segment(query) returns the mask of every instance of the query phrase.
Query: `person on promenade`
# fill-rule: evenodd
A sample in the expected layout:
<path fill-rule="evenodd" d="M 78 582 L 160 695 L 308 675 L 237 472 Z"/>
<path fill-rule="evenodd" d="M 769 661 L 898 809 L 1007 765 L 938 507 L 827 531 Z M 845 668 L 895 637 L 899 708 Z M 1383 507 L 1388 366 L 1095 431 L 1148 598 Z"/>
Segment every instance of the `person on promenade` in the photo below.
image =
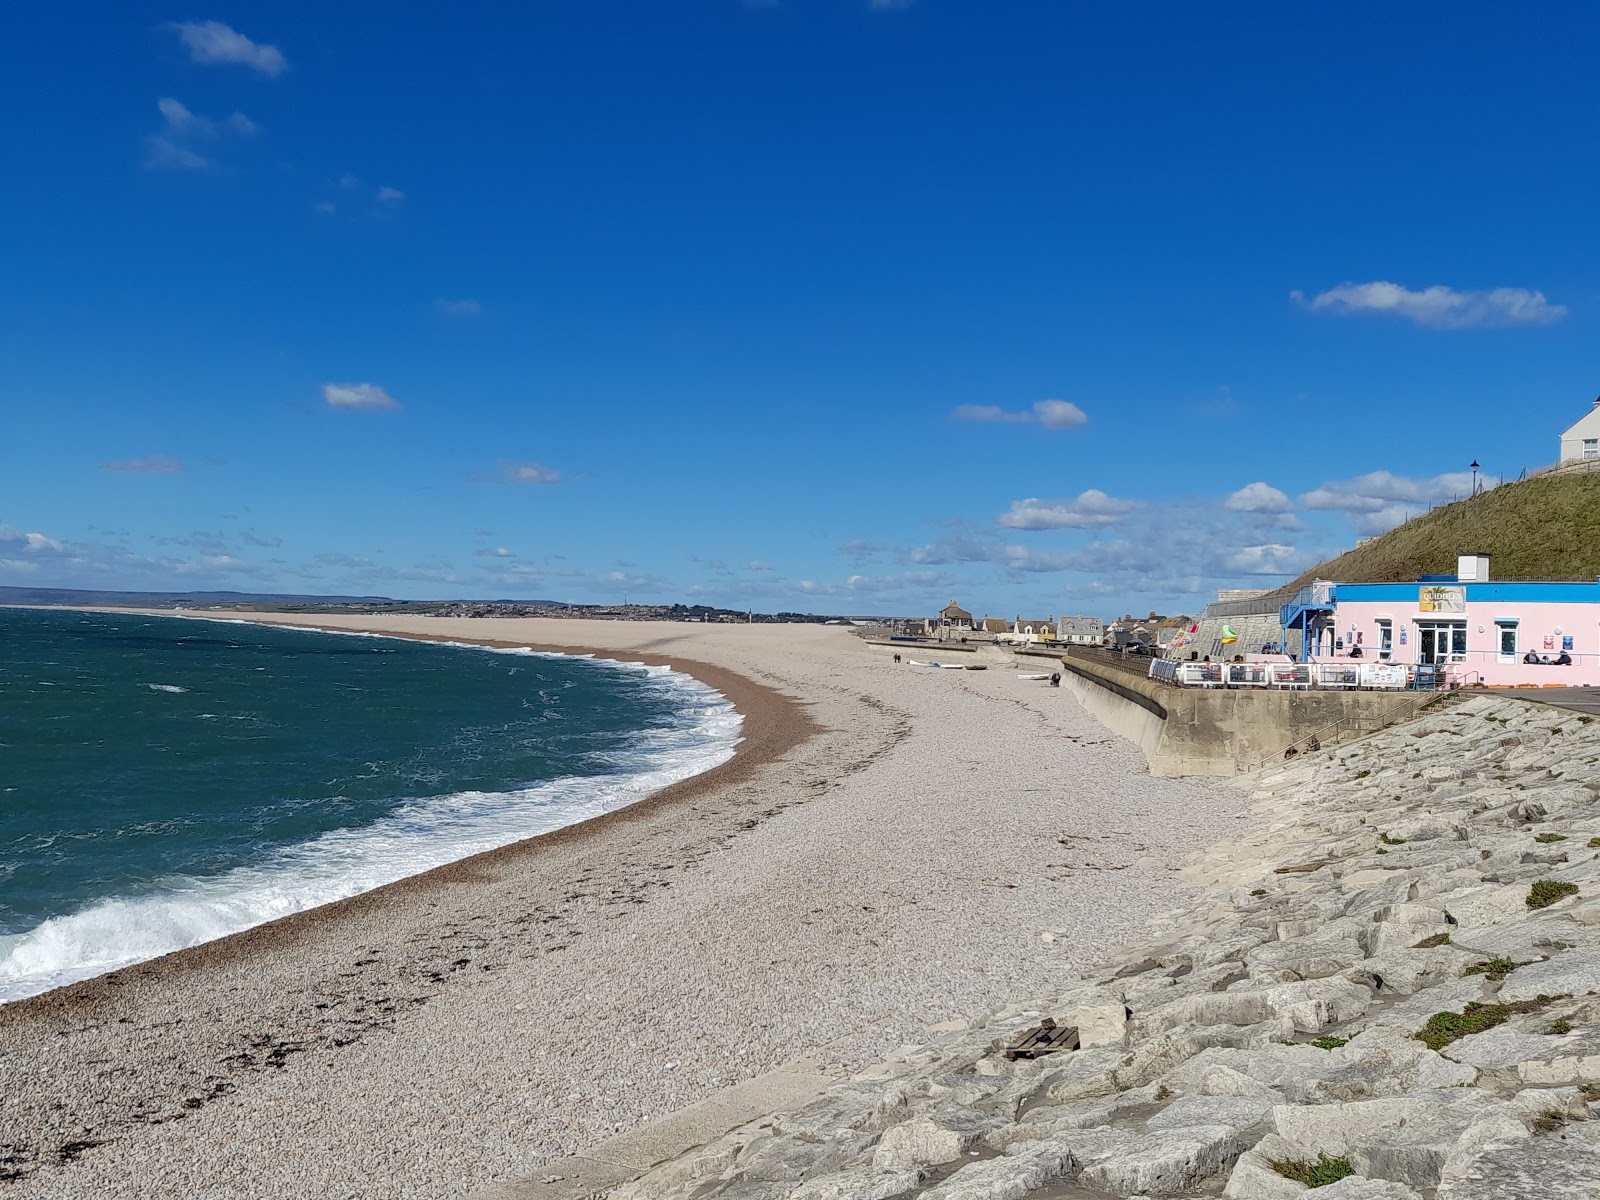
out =
<path fill-rule="evenodd" d="M 1554 661 L 1554 665 L 1568 666 L 1572 664 L 1572 660 L 1570 655 L 1567 651 L 1563 650 Z"/>
<path fill-rule="evenodd" d="M 1540 659 L 1537 653 L 1530 649 L 1525 655 L 1523 660 L 1524 664 L 1531 665 L 1540 665 Z"/>

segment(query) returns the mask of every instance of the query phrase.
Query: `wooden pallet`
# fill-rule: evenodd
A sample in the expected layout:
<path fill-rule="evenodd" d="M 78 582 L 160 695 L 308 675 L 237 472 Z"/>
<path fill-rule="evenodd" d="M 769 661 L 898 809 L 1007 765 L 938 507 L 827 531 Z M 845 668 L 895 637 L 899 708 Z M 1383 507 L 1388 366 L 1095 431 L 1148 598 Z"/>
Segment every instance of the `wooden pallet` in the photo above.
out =
<path fill-rule="evenodd" d="M 1079 1048 L 1079 1036 L 1077 1027 L 1061 1027 L 1051 1018 L 1045 1018 L 1040 1025 L 1026 1030 L 1013 1042 L 1005 1045 L 1004 1056 L 1007 1060 L 1031 1059 L 1060 1051 L 1071 1051 Z"/>

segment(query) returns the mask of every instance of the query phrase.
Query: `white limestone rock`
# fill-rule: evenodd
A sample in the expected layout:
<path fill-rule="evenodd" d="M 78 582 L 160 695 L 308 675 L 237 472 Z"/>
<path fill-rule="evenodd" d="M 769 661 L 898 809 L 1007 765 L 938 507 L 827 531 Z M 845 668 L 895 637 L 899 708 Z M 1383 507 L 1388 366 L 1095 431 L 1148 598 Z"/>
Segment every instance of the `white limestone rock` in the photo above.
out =
<path fill-rule="evenodd" d="M 974 1145 L 982 1135 L 1005 1123 L 1001 1119 L 973 1114 L 952 1113 L 936 1117 L 919 1117 L 892 1127 L 883 1134 L 873 1154 L 873 1167 L 879 1171 L 894 1171 L 912 1167 L 940 1164 L 954 1160 Z"/>
<path fill-rule="evenodd" d="M 1315 1190 L 1315 1200 L 1422 1200 L 1421 1194 L 1406 1185 L 1390 1181 L 1353 1175 Z"/>
<path fill-rule="evenodd" d="M 1223 1192 L 1227 1200 L 1293 1200 L 1310 1191 L 1307 1187 L 1278 1173 L 1271 1164 L 1276 1161 L 1305 1161 L 1313 1158 L 1292 1143 L 1270 1132 L 1237 1159 Z"/>
<path fill-rule="evenodd" d="M 1021 1145 L 996 1158 L 977 1160 L 961 1167 L 948 1177 L 922 1193 L 922 1200 L 1020 1200 L 1030 1192 L 1067 1174 L 1081 1163 L 1064 1135 Z M 1080 1154 L 1089 1147 L 1109 1152 L 1130 1140 L 1132 1136 L 1115 1131 L 1102 1131 L 1115 1134 L 1115 1138 L 1098 1137 L 1094 1134 L 1075 1134 Z"/>
<path fill-rule="evenodd" d="M 1125 1148 L 1084 1167 L 1077 1177 L 1082 1185 L 1123 1197 L 1134 1193 L 1169 1195 L 1182 1192 L 1229 1169 L 1244 1148 L 1235 1130 L 1227 1125 L 1198 1125 L 1152 1132 L 1128 1144 Z"/>
<path fill-rule="evenodd" d="M 1467 967 L 1478 961 L 1480 956 L 1450 944 L 1430 948 L 1393 950 L 1369 958 L 1351 968 L 1345 977 L 1378 991 L 1407 996 L 1442 983 L 1460 978 Z"/>
<path fill-rule="evenodd" d="M 916 1169 L 881 1172 L 868 1165 L 858 1164 L 840 1172 L 804 1182 L 787 1193 L 787 1200 L 885 1200 L 909 1191 L 922 1182 L 925 1173 Z"/>
<path fill-rule="evenodd" d="M 1147 1126 L 1151 1131 L 1196 1126 L 1222 1126 L 1238 1131 L 1247 1130 L 1270 1121 L 1274 1101 L 1266 1096 L 1234 1096 L 1194 1095 L 1174 1099 L 1160 1112 L 1147 1119 Z"/>
<path fill-rule="evenodd" d="M 1528 910 L 1525 903 L 1526 890 L 1507 884 L 1481 884 L 1438 897 L 1454 923 L 1462 930 L 1461 940 L 1469 941 L 1467 934 L 1476 929 L 1512 923 L 1526 915 Z"/>
<path fill-rule="evenodd" d="M 1568 995 L 1577 997 L 1600 992 L 1600 951 L 1574 951 L 1560 954 L 1547 961 L 1521 967 L 1507 977 L 1500 989 L 1500 998 L 1505 1001 L 1531 1000 L 1540 995 Z"/>
<path fill-rule="evenodd" d="M 1120 1046 L 1124 1042 L 1128 1027 L 1128 1011 L 1124 1003 L 1119 1000 L 1112 1003 L 1082 1006 L 1077 1010 L 1076 1019 L 1080 1042 L 1082 1047 Z"/>
<path fill-rule="evenodd" d="M 1600 1191 L 1600 1123 L 1585 1122 L 1576 1124 L 1569 1123 L 1554 1133 L 1505 1144 L 1487 1144 L 1479 1154 L 1441 1182 L 1437 1200 L 1592 1200 Z"/>

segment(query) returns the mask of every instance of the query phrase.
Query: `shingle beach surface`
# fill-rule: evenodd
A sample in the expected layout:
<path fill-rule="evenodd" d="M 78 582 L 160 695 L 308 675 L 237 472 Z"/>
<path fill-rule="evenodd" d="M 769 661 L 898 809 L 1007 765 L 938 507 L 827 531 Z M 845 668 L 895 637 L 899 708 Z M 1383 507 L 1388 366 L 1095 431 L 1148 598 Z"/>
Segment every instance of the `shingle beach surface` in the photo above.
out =
<path fill-rule="evenodd" d="M 1193 895 L 1175 877 L 1186 856 L 1240 829 L 1244 794 L 1224 783 L 1150 778 L 1137 751 L 1089 718 L 1069 695 L 997 666 L 983 672 L 915 670 L 840 629 L 815 626 L 701 626 L 608 622 L 315 617 L 298 623 L 586 649 L 683 666 L 725 691 L 745 713 L 748 753 L 650 803 L 133 969 L 0 1008 L 0 1174 L 14 1197 L 450 1197 L 492 1180 L 536 1174 L 539 1165 L 803 1055 L 844 1076 L 925 1035 L 930 1024 L 999 1008 L 1015 996 L 1041 993 Z"/>

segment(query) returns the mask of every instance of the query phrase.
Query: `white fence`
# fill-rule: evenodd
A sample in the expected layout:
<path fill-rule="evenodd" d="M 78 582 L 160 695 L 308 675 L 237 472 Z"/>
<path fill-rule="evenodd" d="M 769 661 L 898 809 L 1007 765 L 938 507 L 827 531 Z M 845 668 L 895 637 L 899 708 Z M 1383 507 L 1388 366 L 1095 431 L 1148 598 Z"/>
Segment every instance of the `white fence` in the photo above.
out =
<path fill-rule="evenodd" d="M 1171 662 L 1157 659 L 1151 664 L 1150 677 L 1182 686 L 1252 688 L 1288 690 L 1319 689 L 1405 689 L 1409 682 L 1407 665 L 1380 662 L 1362 663 L 1309 663 L 1275 662 L 1231 663 Z"/>

